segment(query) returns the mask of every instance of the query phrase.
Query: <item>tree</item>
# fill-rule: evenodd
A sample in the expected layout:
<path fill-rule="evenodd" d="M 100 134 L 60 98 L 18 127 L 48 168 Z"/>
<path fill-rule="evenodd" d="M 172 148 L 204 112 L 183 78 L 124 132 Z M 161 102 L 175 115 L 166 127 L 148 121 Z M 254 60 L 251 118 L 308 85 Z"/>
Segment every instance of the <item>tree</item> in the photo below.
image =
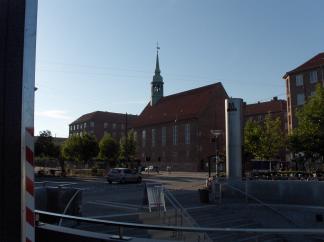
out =
<path fill-rule="evenodd" d="M 315 95 L 309 99 L 305 105 L 300 109 L 296 113 L 298 122 L 298 126 L 293 130 L 289 137 L 289 148 L 290 150 L 298 161 L 303 162 L 309 161 L 310 162 L 318 161 L 323 162 L 324 152 L 324 88 L 319 84 L 316 89 Z"/>
<path fill-rule="evenodd" d="M 265 121 L 261 124 L 254 121 L 247 121 L 244 130 L 244 151 L 248 154 L 258 159 L 268 160 L 279 156 L 279 152 L 284 148 L 285 141 L 285 137 L 282 133 L 281 128 L 281 123 L 279 118 L 273 119 L 269 114 L 265 116 Z"/>
<path fill-rule="evenodd" d="M 110 134 L 105 134 L 99 143 L 99 157 L 102 159 L 106 159 L 111 165 L 115 162 L 119 155 L 119 146 L 118 142 L 115 141 Z"/>
<path fill-rule="evenodd" d="M 260 139 L 262 132 L 261 126 L 258 123 L 254 121 L 248 120 L 245 125 L 244 130 L 244 150 L 246 154 L 245 155 L 249 157 L 253 156 L 257 157 L 260 149 L 261 144 Z"/>
<path fill-rule="evenodd" d="M 51 132 L 52 131 L 46 130 L 42 131 L 41 130 L 40 134 L 35 143 L 35 156 L 40 157 L 46 157 L 55 158 L 59 158 L 59 146 L 55 145 L 53 141 L 53 138 Z"/>
<path fill-rule="evenodd" d="M 259 154 L 260 158 L 268 160 L 272 158 L 276 158 L 279 156 L 279 152 L 283 150 L 285 147 L 285 139 L 286 137 L 284 133 L 282 132 L 281 127 L 281 122 L 279 117 L 275 118 L 277 119 L 272 119 L 270 115 L 266 115 L 262 127 L 262 133 L 260 139 L 261 144 L 261 148 Z"/>
<path fill-rule="evenodd" d="M 136 143 L 134 133 L 133 131 L 129 131 L 126 139 L 125 135 L 120 141 L 120 159 L 123 160 L 133 160 L 135 159 L 136 151 Z"/>
<path fill-rule="evenodd" d="M 85 163 L 89 161 L 92 158 L 97 156 L 99 151 L 98 143 L 97 142 L 94 136 L 92 136 L 88 134 L 85 134 L 81 136 L 73 136 L 66 140 L 63 145 L 62 148 L 62 156 L 66 159 L 77 161 Z"/>

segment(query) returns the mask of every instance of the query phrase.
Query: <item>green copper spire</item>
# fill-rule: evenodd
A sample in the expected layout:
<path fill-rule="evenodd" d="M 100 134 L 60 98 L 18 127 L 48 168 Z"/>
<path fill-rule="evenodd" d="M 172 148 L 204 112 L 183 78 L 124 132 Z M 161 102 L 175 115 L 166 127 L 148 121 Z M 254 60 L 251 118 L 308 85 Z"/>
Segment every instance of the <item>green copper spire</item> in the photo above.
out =
<path fill-rule="evenodd" d="M 161 71 L 160 72 L 159 61 L 159 55 L 158 57 L 160 47 L 157 45 L 157 51 L 156 62 L 155 75 L 159 75 Z"/>
<path fill-rule="evenodd" d="M 163 77 L 159 74 L 161 73 L 159 63 L 159 50 L 160 48 L 157 42 L 157 48 L 156 63 L 155 74 L 151 83 L 151 104 L 152 106 L 156 104 L 163 96 Z"/>

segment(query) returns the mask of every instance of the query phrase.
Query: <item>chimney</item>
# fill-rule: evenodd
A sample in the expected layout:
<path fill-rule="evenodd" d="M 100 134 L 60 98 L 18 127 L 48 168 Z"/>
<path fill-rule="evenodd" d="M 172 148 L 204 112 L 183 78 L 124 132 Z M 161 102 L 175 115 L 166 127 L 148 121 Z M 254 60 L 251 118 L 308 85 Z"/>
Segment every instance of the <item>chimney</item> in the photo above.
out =
<path fill-rule="evenodd" d="M 278 101 L 278 97 L 276 95 L 274 98 L 273 96 L 273 101 Z"/>

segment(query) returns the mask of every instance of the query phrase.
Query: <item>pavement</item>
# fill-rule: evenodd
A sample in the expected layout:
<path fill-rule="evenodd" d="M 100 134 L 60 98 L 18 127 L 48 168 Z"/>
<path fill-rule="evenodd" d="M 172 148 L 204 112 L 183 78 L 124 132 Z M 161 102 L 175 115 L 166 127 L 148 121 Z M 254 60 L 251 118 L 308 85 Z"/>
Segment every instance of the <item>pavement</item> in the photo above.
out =
<path fill-rule="evenodd" d="M 41 187 L 46 180 L 46 186 L 52 186 L 63 185 L 69 187 L 82 189 L 82 216 L 92 218 L 125 222 L 166 225 L 184 226 L 219 227 L 256 227 L 254 228 L 268 227 L 272 224 L 283 225 L 282 218 L 274 217 L 273 212 L 265 208 L 258 208 L 245 204 L 244 198 L 235 205 L 229 204 L 224 200 L 223 204 L 218 204 L 218 201 L 208 204 L 201 203 L 199 197 L 198 189 L 204 187 L 207 179 L 207 173 L 197 172 L 165 172 L 144 174 L 142 184 L 119 184 L 117 183 L 109 184 L 104 177 L 48 177 L 36 178 L 36 187 Z M 189 234 L 184 233 L 180 235 L 180 240 L 185 241 L 256 241 L 284 241 L 282 237 L 276 236 L 256 236 L 252 234 L 246 234 L 243 236 L 239 234 L 227 233 Z M 144 203 L 145 185 L 151 183 L 160 183 L 168 190 L 166 199 L 167 213 L 162 213 L 155 211 L 149 213 L 147 207 Z M 163 232 L 156 232 L 149 230 L 142 230 L 129 228 L 125 228 L 125 235 L 135 237 L 161 239 L 174 239 L 179 240 L 179 235 L 169 231 Z M 68 225 L 78 229 L 109 234 L 116 234 L 119 232 L 115 228 L 99 225 L 82 223 Z M 262 213 L 261 217 L 272 222 L 269 224 L 255 218 L 259 218 Z M 300 241 L 296 238 L 286 241 Z"/>

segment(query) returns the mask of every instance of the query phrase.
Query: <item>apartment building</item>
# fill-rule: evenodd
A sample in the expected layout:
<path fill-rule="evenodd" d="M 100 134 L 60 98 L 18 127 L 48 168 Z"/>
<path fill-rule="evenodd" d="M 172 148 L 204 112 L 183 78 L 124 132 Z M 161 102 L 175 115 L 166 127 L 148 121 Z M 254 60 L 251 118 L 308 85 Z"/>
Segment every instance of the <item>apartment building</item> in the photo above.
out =
<path fill-rule="evenodd" d="M 288 127 L 288 131 L 291 132 L 293 128 L 297 126 L 296 111 L 298 108 L 303 106 L 307 102 L 308 98 L 315 94 L 316 85 L 320 83 L 320 84 L 324 85 L 324 53 L 320 53 L 315 56 L 301 65 L 294 69 L 286 73 L 282 78 L 286 80 L 287 103 L 287 113 Z"/>
<path fill-rule="evenodd" d="M 86 133 L 90 134 L 95 136 L 98 141 L 107 133 L 110 133 L 115 140 L 118 141 L 125 135 L 126 130 L 133 128 L 134 119 L 138 116 L 134 115 L 99 111 L 90 113 L 85 114 L 80 117 L 69 125 L 69 136 L 76 135 L 82 135 Z"/>

